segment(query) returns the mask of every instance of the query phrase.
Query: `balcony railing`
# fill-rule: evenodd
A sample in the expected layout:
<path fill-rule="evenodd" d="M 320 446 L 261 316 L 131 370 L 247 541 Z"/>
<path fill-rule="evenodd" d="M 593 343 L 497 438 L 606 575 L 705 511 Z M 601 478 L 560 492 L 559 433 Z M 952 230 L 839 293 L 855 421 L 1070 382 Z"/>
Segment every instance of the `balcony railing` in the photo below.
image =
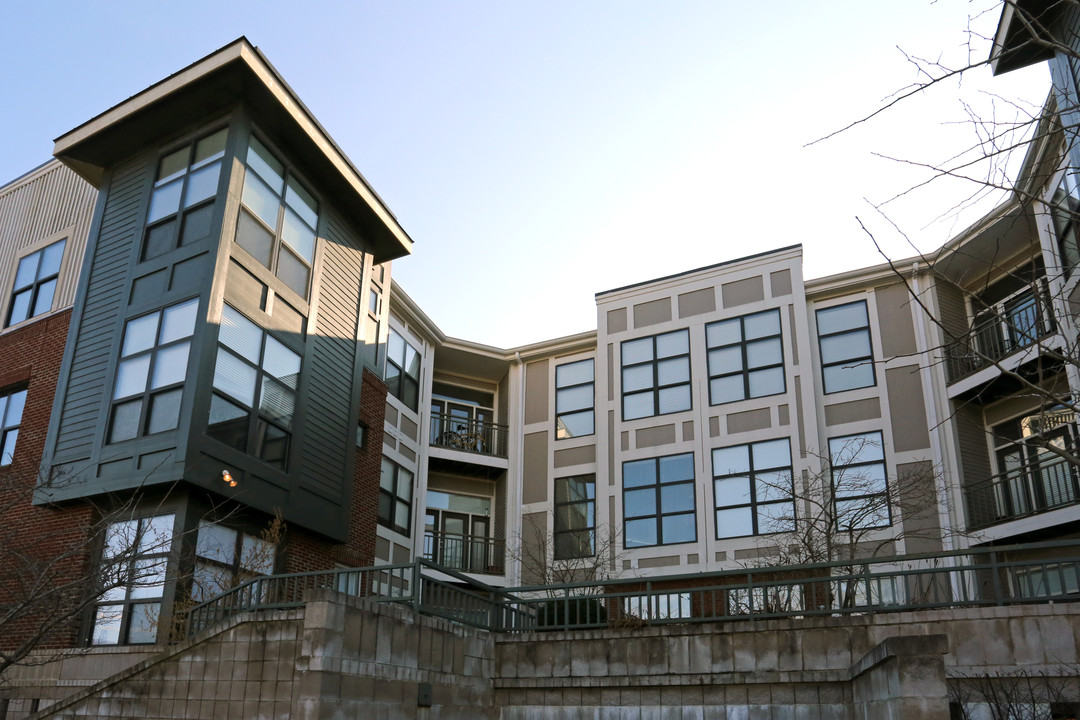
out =
<path fill-rule="evenodd" d="M 1042 282 L 1037 289 L 1031 289 L 1020 293 L 979 314 L 967 336 L 945 347 L 949 383 L 955 382 L 986 367 L 1018 350 L 1031 346 L 1054 331 L 1054 321 Z"/>
<path fill-rule="evenodd" d="M 488 537 L 431 531 L 426 531 L 424 539 L 424 558 L 449 569 L 472 573 L 501 575 L 504 571 L 505 542 Z"/>
<path fill-rule="evenodd" d="M 432 413 L 430 442 L 432 446 L 450 448 L 467 452 L 499 457 L 507 457 L 507 426 L 472 418 L 465 418 L 455 415 L 443 413 Z"/>
<path fill-rule="evenodd" d="M 1080 500 L 1077 471 L 1070 462 L 1050 452 L 1042 453 L 1032 462 L 992 477 L 985 481 L 965 486 L 968 524 L 967 529 L 974 530 L 987 527 L 1023 517 L 1074 504 Z"/>

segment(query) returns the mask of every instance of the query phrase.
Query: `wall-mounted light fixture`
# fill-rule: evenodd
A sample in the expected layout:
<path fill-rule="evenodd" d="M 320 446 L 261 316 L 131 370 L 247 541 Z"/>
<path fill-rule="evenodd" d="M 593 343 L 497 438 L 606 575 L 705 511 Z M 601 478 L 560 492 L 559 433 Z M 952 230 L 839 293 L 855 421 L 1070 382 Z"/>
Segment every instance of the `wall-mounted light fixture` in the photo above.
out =
<path fill-rule="evenodd" d="M 238 483 L 229 471 L 226 469 L 222 471 L 222 479 L 224 483 L 230 487 L 236 487 Z"/>

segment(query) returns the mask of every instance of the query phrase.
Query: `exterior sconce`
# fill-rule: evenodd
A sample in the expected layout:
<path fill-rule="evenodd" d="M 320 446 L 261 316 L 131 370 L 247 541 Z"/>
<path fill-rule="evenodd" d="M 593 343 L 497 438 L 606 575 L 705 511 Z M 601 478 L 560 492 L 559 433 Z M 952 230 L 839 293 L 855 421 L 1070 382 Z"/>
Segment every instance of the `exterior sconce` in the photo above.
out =
<path fill-rule="evenodd" d="M 221 472 L 223 482 L 230 487 L 236 487 L 238 483 L 227 469 Z"/>

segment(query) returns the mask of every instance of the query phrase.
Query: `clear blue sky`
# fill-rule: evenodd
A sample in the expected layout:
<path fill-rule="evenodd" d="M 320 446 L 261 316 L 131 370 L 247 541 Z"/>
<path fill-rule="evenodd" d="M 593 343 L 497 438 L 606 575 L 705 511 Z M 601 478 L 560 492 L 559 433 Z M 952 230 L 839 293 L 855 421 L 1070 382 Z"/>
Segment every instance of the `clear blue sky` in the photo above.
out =
<path fill-rule="evenodd" d="M 1039 105 L 1049 88 L 1044 67 L 992 79 L 986 71 L 941 86 L 838 138 L 807 148 L 805 144 L 875 109 L 885 97 L 916 78 L 897 46 L 915 55 L 963 62 L 968 18 L 986 35 L 993 32 L 1001 8 L 995 0 L 919 0 L 751 3 L 630 1 L 241 3 L 62 2 L 7 3 L 0 31 L 0 88 L 6 109 L 0 115 L 0 182 L 6 182 L 50 158 L 52 138 L 243 34 L 259 46 L 389 205 L 416 243 L 413 256 L 394 263 L 393 276 L 446 333 L 503 348 L 595 328 L 594 292 L 794 243 L 803 243 L 808 278 L 881 262 L 854 217 L 860 216 L 896 257 L 913 253 L 867 202 L 884 200 L 924 178 L 922 172 L 872 154 L 938 163 L 975 140 L 960 100 L 1011 118 L 1013 107 L 983 91 Z M 974 188 L 966 183 L 936 182 L 931 188 L 889 205 L 889 215 L 923 250 L 935 247 L 987 208 L 948 212 Z"/>

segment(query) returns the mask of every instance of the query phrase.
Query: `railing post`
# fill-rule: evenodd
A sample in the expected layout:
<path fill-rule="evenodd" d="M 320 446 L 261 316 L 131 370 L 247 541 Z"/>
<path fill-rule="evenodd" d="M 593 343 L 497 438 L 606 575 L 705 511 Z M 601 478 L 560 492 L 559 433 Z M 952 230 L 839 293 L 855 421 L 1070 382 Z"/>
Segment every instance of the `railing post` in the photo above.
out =
<path fill-rule="evenodd" d="M 992 584 L 995 603 L 1002 606 L 1003 601 L 1000 578 L 999 566 L 997 560 L 997 551 L 991 551 L 989 555 L 992 578 Z"/>
<path fill-rule="evenodd" d="M 422 577 L 420 560 L 414 560 L 411 592 L 412 594 L 412 603 L 414 611 L 418 616 L 421 612 L 421 577 Z"/>

